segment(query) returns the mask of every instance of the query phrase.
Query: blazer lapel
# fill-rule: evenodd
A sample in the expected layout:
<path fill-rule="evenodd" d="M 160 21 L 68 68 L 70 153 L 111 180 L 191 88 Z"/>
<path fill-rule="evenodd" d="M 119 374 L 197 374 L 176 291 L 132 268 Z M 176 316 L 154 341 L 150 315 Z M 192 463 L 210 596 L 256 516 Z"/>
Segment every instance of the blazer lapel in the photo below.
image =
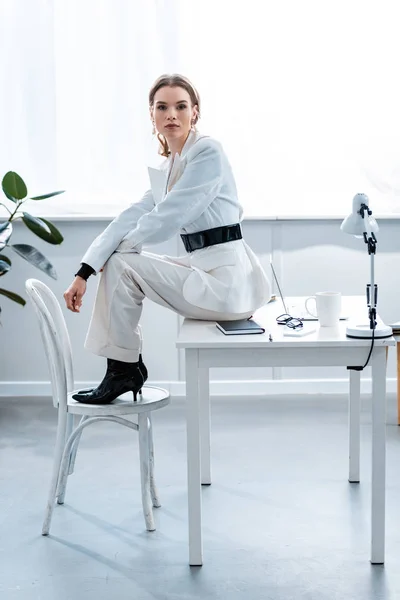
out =
<path fill-rule="evenodd" d="M 207 137 L 197 132 L 191 131 L 183 147 L 180 156 L 177 152 L 172 161 L 172 165 L 170 169 L 167 169 L 171 159 L 165 161 L 160 168 L 148 167 L 150 182 L 155 204 L 159 203 L 172 188 L 181 176 L 184 170 L 186 162 L 186 155 L 188 151 L 197 141 L 203 137 Z"/>
<path fill-rule="evenodd" d="M 151 167 L 148 167 L 149 178 L 153 196 L 155 204 L 158 204 L 163 198 L 165 194 L 165 190 L 167 178 L 167 175 L 164 169 L 159 169 Z"/>
<path fill-rule="evenodd" d="M 191 131 L 183 147 L 180 156 L 177 152 L 175 155 L 167 182 L 167 186 L 166 193 L 170 191 L 173 186 L 174 186 L 181 176 L 184 170 L 186 163 L 186 157 L 187 153 L 194 144 L 200 139 L 207 136 L 202 135 L 197 132 Z"/>
<path fill-rule="evenodd" d="M 181 175 L 183 170 L 182 167 L 182 160 L 179 154 L 176 153 L 173 161 L 169 176 L 167 182 L 167 188 L 166 193 L 169 192 Z"/>
<path fill-rule="evenodd" d="M 191 131 L 189 134 L 187 139 L 182 149 L 180 156 L 182 160 L 186 155 L 187 153 L 192 147 L 196 142 L 204 137 L 209 137 L 200 133 L 196 131 Z"/>

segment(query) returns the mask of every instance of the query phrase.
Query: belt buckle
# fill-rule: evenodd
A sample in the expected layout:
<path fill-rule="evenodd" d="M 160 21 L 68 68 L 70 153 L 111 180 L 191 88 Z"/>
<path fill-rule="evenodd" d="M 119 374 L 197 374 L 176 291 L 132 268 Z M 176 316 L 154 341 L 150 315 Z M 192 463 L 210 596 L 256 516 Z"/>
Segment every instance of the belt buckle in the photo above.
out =
<path fill-rule="evenodd" d="M 196 248 L 194 249 L 201 249 L 205 247 L 205 235 L 202 233 L 198 233 L 198 244 Z"/>
<path fill-rule="evenodd" d="M 193 251 L 191 249 L 189 238 L 187 234 L 181 234 L 180 236 L 181 238 L 186 251 L 189 252 Z"/>

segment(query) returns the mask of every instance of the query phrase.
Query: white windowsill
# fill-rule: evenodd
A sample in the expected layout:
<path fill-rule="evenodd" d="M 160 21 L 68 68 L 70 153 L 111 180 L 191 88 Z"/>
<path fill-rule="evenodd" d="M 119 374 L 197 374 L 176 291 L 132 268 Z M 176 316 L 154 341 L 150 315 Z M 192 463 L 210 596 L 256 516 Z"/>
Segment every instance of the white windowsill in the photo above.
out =
<path fill-rule="evenodd" d="M 244 217 L 244 222 L 259 221 L 320 221 L 343 220 L 347 215 L 278 215 L 252 216 Z M 98 215 L 84 214 L 80 215 L 74 214 L 66 214 L 64 215 L 40 215 L 44 218 L 53 221 L 67 222 L 70 221 L 90 221 L 94 222 L 111 221 L 114 217 L 110 215 Z M 374 215 L 375 218 L 380 221 L 385 220 L 400 220 L 400 214 L 387 215 Z"/>

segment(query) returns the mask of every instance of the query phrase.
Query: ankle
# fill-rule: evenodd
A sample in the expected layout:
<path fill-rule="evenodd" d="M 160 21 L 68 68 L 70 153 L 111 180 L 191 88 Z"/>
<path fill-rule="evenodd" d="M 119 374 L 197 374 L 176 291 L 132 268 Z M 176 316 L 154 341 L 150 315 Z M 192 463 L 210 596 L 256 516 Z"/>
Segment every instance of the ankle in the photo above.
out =
<path fill-rule="evenodd" d="M 137 362 L 128 362 L 120 361 L 115 359 L 111 359 L 107 358 L 107 370 L 117 371 L 119 372 L 123 372 L 131 370 L 131 369 L 139 366 L 139 361 Z"/>

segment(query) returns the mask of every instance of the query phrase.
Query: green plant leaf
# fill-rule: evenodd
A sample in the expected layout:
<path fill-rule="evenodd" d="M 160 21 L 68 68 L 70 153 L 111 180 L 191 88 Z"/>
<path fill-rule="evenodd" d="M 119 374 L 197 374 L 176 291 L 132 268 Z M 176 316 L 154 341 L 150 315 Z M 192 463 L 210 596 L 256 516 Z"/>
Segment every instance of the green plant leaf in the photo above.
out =
<path fill-rule="evenodd" d="M 8 198 L 13 201 L 24 199 L 27 195 L 27 189 L 25 183 L 21 177 L 15 172 L 9 171 L 3 178 L 2 183 L 2 187 L 3 191 Z"/>
<path fill-rule="evenodd" d="M 46 221 L 28 214 L 30 213 L 23 212 L 23 221 L 28 228 L 39 237 L 45 241 L 52 244 L 59 244 L 63 239 L 59 232 L 52 224 L 48 225 Z M 53 234 L 52 229 L 55 233 Z"/>
<path fill-rule="evenodd" d="M 31 200 L 35 200 L 36 201 L 45 199 L 61 194 L 65 192 L 65 190 L 61 190 L 63 191 L 59 191 L 51 193 L 30 198 Z"/>
<path fill-rule="evenodd" d="M 17 203 L 17 199 L 16 199 L 12 196 L 9 194 L 3 189 L 3 191 L 7 198 L 12 201 L 12 202 Z"/>
<path fill-rule="evenodd" d="M 48 234 L 50 234 L 50 230 L 48 228 L 39 217 L 36 217 L 26 212 L 23 212 L 23 220 L 27 225 L 29 228 L 37 226 L 38 227 L 43 230 Z"/>
<path fill-rule="evenodd" d="M 10 259 L 8 259 L 10 258 L 4 255 L 0 255 L 0 260 L 5 262 L 9 264 L 11 267 L 12 263 Z"/>
<path fill-rule="evenodd" d="M 6 262 L 2 260 L 0 260 L 0 276 L 4 275 L 6 273 L 11 269 L 10 265 Z"/>
<path fill-rule="evenodd" d="M 24 212 L 23 221 L 28 228 L 39 237 L 48 243 L 56 245 L 61 243 L 64 238 L 56 227 L 50 222 L 45 219 L 38 218 L 33 216 L 28 213 Z"/>
<path fill-rule="evenodd" d="M 7 221 L 1 224 L 0 225 L 0 250 L 2 250 L 6 245 L 12 234 L 13 228 L 12 223 Z"/>
<path fill-rule="evenodd" d="M 50 243 L 56 244 L 60 244 L 62 243 L 64 239 L 62 234 L 61 233 L 54 224 L 47 220 L 41 217 L 41 221 L 43 221 L 49 229 L 52 235 L 52 237 L 54 241 Z"/>
<path fill-rule="evenodd" d="M 53 266 L 43 254 L 33 247 L 29 245 L 23 244 L 15 244 L 10 246 L 17 254 L 35 266 L 54 279 L 57 279 L 57 274 Z"/>
<path fill-rule="evenodd" d="M 25 306 L 26 302 L 22 297 L 15 293 L 7 290 L 3 289 L 0 288 L 0 295 L 2 295 L 17 303 L 18 303 L 23 306 Z"/>

